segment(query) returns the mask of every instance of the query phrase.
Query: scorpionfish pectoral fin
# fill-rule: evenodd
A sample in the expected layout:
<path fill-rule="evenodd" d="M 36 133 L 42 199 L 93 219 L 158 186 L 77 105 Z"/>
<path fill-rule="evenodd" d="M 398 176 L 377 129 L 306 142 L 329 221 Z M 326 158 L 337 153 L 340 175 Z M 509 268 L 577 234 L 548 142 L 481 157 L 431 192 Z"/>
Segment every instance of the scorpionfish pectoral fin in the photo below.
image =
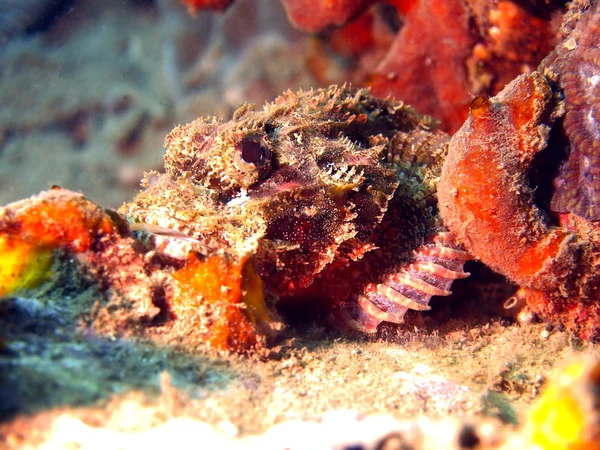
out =
<path fill-rule="evenodd" d="M 427 239 L 426 243 L 414 250 L 409 261 L 398 265 L 379 282 L 366 285 L 363 291 L 358 295 L 356 304 L 348 304 L 339 311 L 340 317 L 349 328 L 366 333 L 375 333 L 380 322 L 403 323 L 405 314 L 409 309 L 421 311 L 430 310 L 429 301 L 433 296 L 447 296 L 451 294 L 450 288 L 454 280 L 469 277 L 469 273 L 463 270 L 464 262 L 471 259 L 471 255 L 454 243 L 454 234 L 447 232 L 441 232 Z"/>

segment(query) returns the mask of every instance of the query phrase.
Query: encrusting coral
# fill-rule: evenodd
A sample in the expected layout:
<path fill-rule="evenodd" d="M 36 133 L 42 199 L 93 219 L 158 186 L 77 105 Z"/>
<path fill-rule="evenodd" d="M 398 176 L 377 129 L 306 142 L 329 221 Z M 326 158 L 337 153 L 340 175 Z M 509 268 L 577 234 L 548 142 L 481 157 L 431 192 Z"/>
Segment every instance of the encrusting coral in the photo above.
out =
<path fill-rule="evenodd" d="M 352 46 L 351 58 L 359 68 L 350 73 L 353 82 L 370 86 L 374 94 L 383 97 L 389 95 L 413 105 L 419 112 L 437 117 L 445 131 L 452 133 L 458 129 L 467 117 L 471 95 L 495 95 L 515 76 L 532 71 L 558 42 L 557 33 L 564 1 L 550 1 L 543 4 L 506 0 L 495 2 L 480 0 L 461 1 L 455 0 L 441 2 L 433 0 L 390 0 L 382 2 L 370 0 L 336 1 L 306 0 L 282 0 L 291 23 L 299 29 L 313 33 L 323 33 L 323 40 L 331 42 L 333 49 L 348 57 L 347 47 Z M 327 56 L 322 54 L 313 57 L 320 60 L 318 67 L 326 65 Z M 344 35 L 346 45 L 339 46 L 340 34 Z M 388 8 L 379 8 L 385 3 Z"/>
<path fill-rule="evenodd" d="M 561 322 L 586 339 L 598 337 L 600 330 L 600 232 L 597 224 L 585 219 L 594 217 L 594 189 L 598 167 L 593 136 L 599 131 L 594 115 L 598 105 L 594 79 L 600 76 L 599 66 L 594 61 L 595 51 L 600 43 L 598 3 L 573 9 L 567 20 L 575 14 L 582 17 L 574 29 L 541 66 L 541 71 L 521 76 L 509 84 L 496 98 L 477 97 L 472 101 L 469 119 L 452 139 L 439 188 L 440 209 L 445 223 L 475 256 L 522 287 L 516 295 L 525 299 L 532 310 L 547 319 Z M 570 151 L 569 159 L 555 181 L 559 189 L 550 206 L 560 206 L 557 226 L 549 220 L 548 214 L 537 206 L 529 179 L 540 157 L 550 157 L 543 149 L 564 146 L 562 135 L 566 136 Z"/>
<path fill-rule="evenodd" d="M 106 326 L 115 331 L 124 324 L 110 313 L 120 308 L 127 310 L 135 305 L 135 312 L 128 320 L 133 329 L 138 321 L 152 320 L 160 311 L 154 304 L 168 285 L 164 278 L 150 269 L 151 265 L 135 247 L 135 241 L 129 237 L 126 222 L 115 213 L 102 209 L 79 194 L 56 187 L 35 197 L 8 205 L 0 210 L 0 238 L 4 244 L 2 256 L 14 254 L 13 263 L 4 269 L 2 296 L 17 294 L 24 289 L 33 288 L 46 281 L 76 286 L 86 278 L 94 280 L 107 296 L 106 303 L 111 304 L 111 308 L 98 307 L 94 319 L 99 328 Z M 79 280 L 73 278 L 72 269 L 79 274 Z M 17 247 L 25 250 L 16 254 Z M 60 278 L 65 276 L 69 276 L 68 281 Z"/>
<path fill-rule="evenodd" d="M 273 334 L 274 317 L 265 305 L 262 281 L 255 271 L 252 261 L 248 258 L 239 260 L 230 257 L 216 255 L 203 259 L 192 254 L 184 267 L 174 272 L 172 277 L 178 282 L 175 294 L 169 302 L 174 316 L 185 322 L 186 329 L 204 329 L 203 338 L 209 346 L 218 350 L 233 351 L 241 351 L 257 347 L 265 337 Z M 198 312 L 207 310 L 211 313 L 211 323 L 206 323 L 206 318 Z"/>
<path fill-rule="evenodd" d="M 190 255 L 188 261 L 170 261 L 145 248 L 132 237 L 127 222 L 114 211 L 104 210 L 78 194 L 58 187 L 30 199 L 8 205 L 0 210 L 0 253 L 3 263 L 0 273 L 0 296 L 5 297 L 31 292 L 46 281 L 46 290 L 60 285 L 82 290 L 91 283 L 97 287 L 98 293 L 94 309 L 82 312 L 81 321 L 103 335 L 138 337 L 169 342 L 187 334 L 188 346 L 198 346 L 205 342 L 214 349 L 243 352 L 260 344 L 269 330 L 268 323 L 274 323 L 265 307 L 260 280 L 246 261 L 236 262 L 221 254 L 207 259 Z M 155 337 L 156 324 L 166 324 Z"/>
<path fill-rule="evenodd" d="M 0 248 L 3 258 L 0 281 L 0 295 L 5 296 L 21 289 L 34 287 L 51 278 L 51 268 L 54 250 L 62 249 L 75 254 L 90 251 L 93 245 L 104 236 L 116 234 L 116 225 L 109 216 L 104 214 L 81 196 L 65 194 L 59 187 L 33 200 L 14 204 L 9 209 L 3 208 L 0 213 Z"/>

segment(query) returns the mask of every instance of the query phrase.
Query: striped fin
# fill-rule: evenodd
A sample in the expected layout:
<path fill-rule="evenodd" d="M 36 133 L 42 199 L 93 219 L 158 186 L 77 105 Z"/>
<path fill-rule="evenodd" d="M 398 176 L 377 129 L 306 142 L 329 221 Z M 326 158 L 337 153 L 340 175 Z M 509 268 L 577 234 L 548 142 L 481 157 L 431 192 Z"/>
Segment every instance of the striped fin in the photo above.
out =
<path fill-rule="evenodd" d="M 421 311 L 430 310 L 429 301 L 432 296 L 447 296 L 451 294 L 450 288 L 454 280 L 468 277 L 470 274 L 463 270 L 464 262 L 472 258 L 455 243 L 453 233 L 442 232 L 428 238 L 426 243 L 412 252 L 410 261 L 399 265 L 380 282 L 367 285 L 357 299 L 357 305 L 353 308 L 347 305 L 346 310 L 340 313 L 341 318 L 351 329 L 367 333 L 375 333 L 380 322 L 403 323 L 405 314 L 409 309 Z"/>

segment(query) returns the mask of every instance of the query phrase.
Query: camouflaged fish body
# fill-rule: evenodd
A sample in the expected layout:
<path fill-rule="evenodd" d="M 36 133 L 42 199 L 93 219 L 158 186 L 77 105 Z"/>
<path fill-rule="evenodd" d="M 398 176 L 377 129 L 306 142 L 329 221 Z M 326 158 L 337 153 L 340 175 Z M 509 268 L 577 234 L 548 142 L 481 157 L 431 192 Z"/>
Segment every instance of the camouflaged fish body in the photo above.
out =
<path fill-rule="evenodd" d="M 183 233 L 196 241 L 195 249 L 205 254 L 222 251 L 253 256 L 267 292 L 276 301 L 300 301 L 318 298 L 354 329 L 373 332 L 381 321 L 401 323 L 407 309 L 428 309 L 428 301 L 432 295 L 447 295 L 453 279 L 466 277 L 461 267 L 468 255 L 453 244 L 453 237 L 443 229 L 437 212 L 436 188 L 449 137 L 437 129 L 433 120 L 396 101 L 377 99 L 364 90 L 333 86 L 324 90 L 287 92 L 258 112 L 246 104 L 235 112 L 231 121 L 223 123 L 215 119 L 200 119 L 172 131 L 166 139 L 165 174 L 149 174 L 146 179 L 146 190 L 121 210 L 132 220 Z"/>

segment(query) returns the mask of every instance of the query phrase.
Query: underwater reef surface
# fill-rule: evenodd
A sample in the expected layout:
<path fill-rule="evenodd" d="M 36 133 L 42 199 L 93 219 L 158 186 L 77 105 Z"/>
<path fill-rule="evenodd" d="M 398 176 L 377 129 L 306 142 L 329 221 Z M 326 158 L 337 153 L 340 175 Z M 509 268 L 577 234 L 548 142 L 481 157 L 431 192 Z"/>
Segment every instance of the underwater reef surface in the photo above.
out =
<path fill-rule="evenodd" d="M 598 449 L 600 430 L 598 404 L 598 234 L 594 207 L 596 62 L 598 3 L 586 1 L 566 2 L 296 1 L 158 1 L 96 2 L 79 0 L 34 35 L 25 23 L 7 33 L 0 55 L 0 204 L 0 307 L 0 440 L 11 448 L 65 447 L 156 448 L 182 441 L 233 448 L 569 448 Z M 348 80 L 399 100 L 384 100 L 341 83 Z M 448 187 L 455 168 L 467 181 Z M 469 258 L 475 258 L 507 277 L 513 284 Z M 452 215 L 473 214 L 474 220 L 452 219 Z M 553 179 L 561 191 L 553 198 Z"/>

